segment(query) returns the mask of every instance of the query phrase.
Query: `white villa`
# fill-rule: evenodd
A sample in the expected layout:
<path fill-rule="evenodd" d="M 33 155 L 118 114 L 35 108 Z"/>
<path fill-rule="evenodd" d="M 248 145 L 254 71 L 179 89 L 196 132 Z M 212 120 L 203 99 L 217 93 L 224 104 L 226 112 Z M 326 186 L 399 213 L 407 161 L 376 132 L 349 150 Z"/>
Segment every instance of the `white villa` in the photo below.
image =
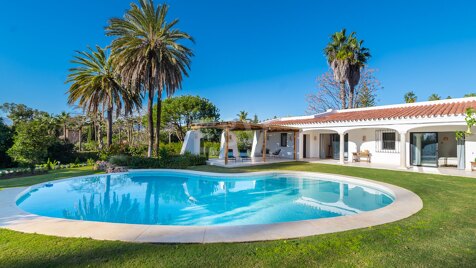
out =
<path fill-rule="evenodd" d="M 455 131 L 466 131 L 465 113 L 468 108 L 476 108 L 476 97 L 383 106 L 342 110 L 329 110 L 323 113 L 307 116 L 287 117 L 268 121 L 258 124 L 235 122 L 223 122 L 196 124 L 192 130 L 188 132 L 181 153 L 190 152 L 196 154 L 200 153 L 201 128 L 216 128 L 223 129 L 219 159 L 210 162 L 223 165 L 229 164 L 230 160 L 242 162 L 247 160 L 251 163 L 265 162 L 270 159 L 291 160 L 333 160 L 342 164 L 364 161 L 402 168 L 417 167 L 447 167 L 470 170 L 476 155 L 476 135 L 468 135 L 462 140 L 456 140 Z M 238 152 L 234 130 L 248 130 L 255 131 L 251 150 L 248 154 L 250 158 Z"/>

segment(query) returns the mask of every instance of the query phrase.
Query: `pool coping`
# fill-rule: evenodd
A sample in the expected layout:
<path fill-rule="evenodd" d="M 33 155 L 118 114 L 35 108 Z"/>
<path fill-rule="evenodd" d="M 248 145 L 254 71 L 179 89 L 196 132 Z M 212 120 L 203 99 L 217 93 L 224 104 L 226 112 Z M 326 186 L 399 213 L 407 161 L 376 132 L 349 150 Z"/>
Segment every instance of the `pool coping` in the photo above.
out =
<path fill-rule="evenodd" d="M 267 171 L 240 173 L 217 173 L 183 170 L 149 169 L 147 170 L 132 170 L 128 172 L 173 172 L 218 177 L 223 176 L 237 178 L 256 175 L 277 174 L 289 174 L 334 181 L 348 182 L 380 190 L 392 195 L 396 199 L 389 205 L 379 209 L 353 215 L 319 219 L 267 224 L 229 226 L 182 226 L 127 224 L 73 220 L 40 216 L 23 211 L 16 204 L 16 200 L 26 192 L 41 186 L 48 182 L 27 187 L 7 188 L 0 191 L 0 228 L 4 228 L 25 233 L 34 233 L 64 237 L 75 237 L 90 238 L 98 240 L 114 240 L 143 243 L 215 243 L 248 242 L 296 238 L 351 230 L 369 227 L 397 221 L 408 217 L 423 209 L 423 203 L 419 196 L 408 190 L 398 186 L 366 179 L 334 174 L 312 172 L 290 171 Z M 78 176 L 74 178 L 84 178 L 98 175 Z M 71 178 L 53 181 L 57 182 L 71 179 Z M 125 173 L 114 173 L 118 175 Z"/>

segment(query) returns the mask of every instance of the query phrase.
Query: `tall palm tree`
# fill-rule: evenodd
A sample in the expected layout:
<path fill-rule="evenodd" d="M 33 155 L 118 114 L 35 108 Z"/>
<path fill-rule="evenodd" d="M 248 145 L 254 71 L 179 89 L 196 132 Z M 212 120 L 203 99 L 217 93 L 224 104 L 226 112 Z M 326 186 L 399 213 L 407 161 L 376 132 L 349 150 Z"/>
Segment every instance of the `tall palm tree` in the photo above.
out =
<path fill-rule="evenodd" d="M 346 100 L 346 88 L 345 84 L 350 71 L 350 67 L 352 56 L 352 52 L 348 43 L 348 37 L 346 34 L 346 29 L 342 29 L 342 31 L 332 34 L 330 42 L 327 45 L 324 50 L 324 53 L 331 68 L 332 68 L 334 76 L 334 80 L 340 84 L 340 97 L 342 105 L 342 109 L 347 109 Z"/>
<path fill-rule="evenodd" d="M 107 147 L 111 146 L 112 142 L 112 136 L 113 114 L 115 107 L 117 116 L 123 107 L 128 114 L 136 107 L 141 107 L 140 96 L 122 86 L 119 77 L 115 71 L 115 67 L 111 59 L 107 54 L 105 50 L 96 45 L 96 51 L 91 48 L 86 52 L 78 52 L 72 61 L 76 66 L 70 69 L 70 73 L 68 76 L 67 83 L 72 83 L 68 91 L 68 103 L 71 104 L 78 102 L 78 106 L 82 107 L 84 111 L 88 113 L 99 114 L 97 113 L 107 111 Z"/>
<path fill-rule="evenodd" d="M 237 115 L 238 119 L 238 121 L 245 122 L 250 121 L 250 119 L 248 119 L 248 112 L 244 111 L 240 111 Z"/>
<path fill-rule="evenodd" d="M 155 145 L 156 153 L 158 153 L 162 95 L 165 89 L 167 96 L 173 95 L 182 85 L 183 75 L 187 76 L 193 54 L 191 50 L 180 43 L 184 40 L 189 40 L 193 42 L 193 38 L 186 33 L 174 28 L 179 23 L 177 19 L 167 22 L 166 18 L 168 10 L 168 6 L 164 4 L 156 7 L 152 0 L 140 0 L 138 5 L 133 3 L 122 19 L 114 18 L 109 21 L 109 25 L 106 29 L 107 35 L 116 37 L 111 46 L 118 69 L 121 74 L 124 83 L 132 85 L 137 90 L 144 90 L 148 95 L 148 113 L 149 141 L 148 156 L 151 157 L 154 145 L 153 106 L 155 92 L 157 92 L 158 100 L 156 119 L 156 126 L 157 132 L 155 136 L 156 140 Z"/>
<path fill-rule="evenodd" d="M 73 123 L 74 127 L 78 130 L 78 146 L 80 153 L 82 150 L 82 140 L 83 128 L 89 124 L 87 116 L 79 115 L 73 118 Z"/>
<path fill-rule="evenodd" d="M 63 141 L 66 141 L 67 137 L 67 127 L 71 119 L 71 118 L 70 114 L 64 111 L 60 113 L 57 118 L 62 127 L 63 131 Z"/>
<path fill-rule="evenodd" d="M 349 87 L 349 95 L 348 108 L 354 108 L 355 104 L 354 102 L 355 88 L 359 83 L 361 76 L 361 70 L 366 64 L 368 60 L 371 56 L 368 48 L 363 47 L 363 40 L 358 40 L 355 35 L 355 32 L 352 32 L 348 38 L 348 43 L 351 53 L 349 71 L 347 74 L 347 80 Z"/>
<path fill-rule="evenodd" d="M 415 103 L 417 99 L 417 98 L 416 94 L 412 91 L 408 91 L 410 92 L 407 92 L 404 96 L 405 103 Z"/>

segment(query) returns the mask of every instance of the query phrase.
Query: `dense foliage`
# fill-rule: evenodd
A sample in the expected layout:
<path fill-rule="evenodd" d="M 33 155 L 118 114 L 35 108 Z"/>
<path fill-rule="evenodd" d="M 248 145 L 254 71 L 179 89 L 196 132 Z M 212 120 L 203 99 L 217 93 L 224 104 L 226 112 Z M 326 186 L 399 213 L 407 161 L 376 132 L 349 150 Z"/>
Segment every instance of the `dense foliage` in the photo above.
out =
<path fill-rule="evenodd" d="M 13 135 L 14 133 L 12 128 L 8 126 L 3 122 L 3 118 L 0 117 L 0 168 L 4 168 L 9 167 L 13 165 L 12 159 L 10 157 L 7 153 L 7 151 L 13 144 Z"/>
<path fill-rule="evenodd" d="M 217 121 L 220 119 L 219 109 L 211 102 L 208 99 L 197 96 L 185 95 L 184 96 L 172 97 L 167 99 L 162 102 L 162 126 L 166 132 L 169 132 L 177 137 L 179 141 L 183 141 L 186 133 L 191 127 L 192 123 L 208 121 L 212 122 Z M 207 130 L 204 130 L 205 135 L 209 135 L 208 139 L 215 139 L 218 137 L 218 133 Z M 154 114 L 157 113 L 157 105 L 154 108 Z"/>
<path fill-rule="evenodd" d="M 14 144 L 7 152 L 15 161 L 24 166 L 32 166 L 44 162 L 48 157 L 48 149 L 55 141 L 55 137 L 51 135 L 47 135 L 50 129 L 49 126 L 40 120 L 30 120 L 32 121 L 18 122 L 15 126 Z"/>
<path fill-rule="evenodd" d="M 110 163 L 119 166 L 125 166 L 131 168 L 143 168 L 141 169 L 158 168 L 181 169 L 187 168 L 192 166 L 205 165 L 207 158 L 203 156 L 192 155 L 188 154 L 184 155 L 169 155 L 168 153 L 160 152 L 160 158 L 151 158 L 132 156 L 122 155 L 112 156 L 110 159 Z"/>

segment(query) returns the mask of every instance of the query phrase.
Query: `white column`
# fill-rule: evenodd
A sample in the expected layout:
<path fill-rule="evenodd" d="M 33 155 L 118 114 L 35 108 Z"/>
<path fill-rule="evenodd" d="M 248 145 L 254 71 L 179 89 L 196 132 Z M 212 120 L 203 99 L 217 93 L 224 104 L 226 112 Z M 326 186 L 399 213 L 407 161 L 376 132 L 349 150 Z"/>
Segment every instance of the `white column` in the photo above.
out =
<path fill-rule="evenodd" d="M 406 132 L 400 132 L 400 167 L 405 169 L 407 168 L 406 163 Z"/>
<path fill-rule="evenodd" d="M 340 164 L 344 164 L 344 160 L 345 146 L 345 133 L 339 133 L 340 137 L 340 149 L 339 162 Z"/>

